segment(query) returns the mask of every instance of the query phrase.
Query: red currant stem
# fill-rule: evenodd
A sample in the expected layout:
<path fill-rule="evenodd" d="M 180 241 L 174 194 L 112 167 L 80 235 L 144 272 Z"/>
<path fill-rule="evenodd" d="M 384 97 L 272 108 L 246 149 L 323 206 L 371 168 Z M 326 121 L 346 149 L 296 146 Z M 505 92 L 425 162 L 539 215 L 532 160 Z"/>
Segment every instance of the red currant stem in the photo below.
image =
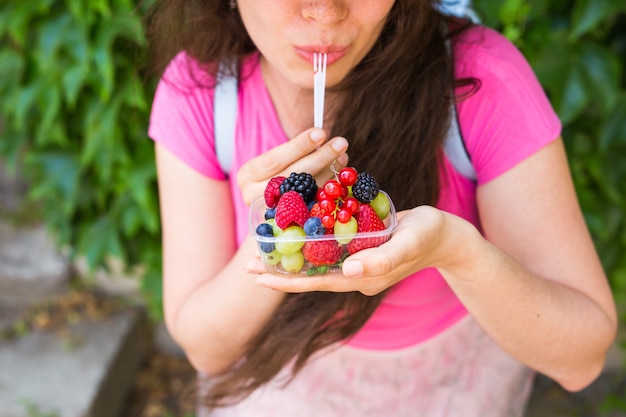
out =
<path fill-rule="evenodd" d="M 336 162 L 336 158 L 332 163 L 330 167 L 330 169 L 333 173 L 337 182 L 339 179 L 339 173 L 336 169 L 335 166 Z"/>
<path fill-rule="evenodd" d="M 337 216 L 338 211 L 339 213 L 340 207 L 340 206 L 345 200 L 340 197 L 339 196 L 336 200 L 336 203 L 335 208 L 331 214 L 336 220 Z"/>

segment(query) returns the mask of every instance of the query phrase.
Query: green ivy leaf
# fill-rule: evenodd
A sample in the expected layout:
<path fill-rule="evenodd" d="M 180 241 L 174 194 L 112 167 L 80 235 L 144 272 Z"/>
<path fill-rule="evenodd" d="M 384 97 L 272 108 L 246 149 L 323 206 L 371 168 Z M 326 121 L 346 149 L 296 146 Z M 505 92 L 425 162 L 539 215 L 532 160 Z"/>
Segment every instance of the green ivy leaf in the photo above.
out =
<path fill-rule="evenodd" d="M 108 257 L 112 257 L 124 261 L 124 253 L 115 223 L 108 215 L 103 215 L 93 223 L 85 226 L 79 233 L 78 242 L 78 247 L 80 251 L 85 257 L 90 267 L 94 268 L 105 263 Z"/>
<path fill-rule="evenodd" d="M 62 13 L 51 19 L 46 21 L 39 27 L 39 31 L 37 44 L 33 51 L 36 61 L 43 72 L 50 72 L 50 68 L 58 65 L 57 58 L 58 53 L 63 44 L 63 40 L 66 38 L 66 34 L 70 29 L 72 22 L 71 16 Z"/>
<path fill-rule="evenodd" d="M 92 7 L 94 11 L 96 11 L 104 17 L 107 18 L 111 17 L 113 14 L 111 8 L 109 4 L 109 0 L 90 0 L 90 4 Z"/>
<path fill-rule="evenodd" d="M 87 13 L 89 9 L 84 7 L 84 0 L 64 0 L 65 4 L 71 15 L 75 20 L 80 21 L 85 21 Z"/>
<path fill-rule="evenodd" d="M 136 235 L 141 228 L 143 221 L 143 212 L 138 206 L 133 204 L 129 201 L 126 201 L 126 204 L 123 205 L 121 211 L 121 221 L 122 231 L 124 235 L 128 237 L 132 237 Z"/>
<path fill-rule="evenodd" d="M 622 92 L 616 105 L 604 124 L 601 125 L 599 140 L 599 150 L 606 153 L 615 148 L 620 149 L 626 149 L 626 93 Z"/>
<path fill-rule="evenodd" d="M 23 87 L 19 92 L 18 90 L 17 98 L 13 108 L 14 122 L 17 129 L 23 129 L 26 125 L 27 117 L 36 102 L 41 90 L 41 83 L 34 83 Z"/>
<path fill-rule="evenodd" d="M 11 49 L 0 49 L 0 91 L 4 91 L 9 88 L 19 84 L 25 67 L 25 63 L 23 57 L 17 52 Z"/>
<path fill-rule="evenodd" d="M 10 22 L 13 17 L 13 5 L 5 5 L 0 11 L 0 38 L 6 36 Z"/>
<path fill-rule="evenodd" d="M 569 123 L 583 111 L 589 101 L 589 95 L 586 88 L 584 74 L 583 70 L 579 64 L 574 64 L 568 68 L 567 72 L 563 74 L 565 79 L 565 83 L 561 98 L 558 100 L 559 104 L 557 108 L 557 112 L 564 124 Z"/>
<path fill-rule="evenodd" d="M 570 35 L 570 41 L 575 41 L 585 34 L 594 29 L 609 16 L 621 10 L 626 10 L 626 6 L 624 2 L 612 0 L 577 0 L 572 14 L 572 29 Z"/>
<path fill-rule="evenodd" d="M 78 195 L 78 189 L 81 170 L 78 162 L 74 155 L 59 153 L 49 153 L 41 152 L 36 155 L 32 155 L 27 158 L 27 165 L 40 172 L 38 180 L 34 185 L 30 193 L 31 198 L 37 200 L 41 199 L 54 198 L 58 204 L 53 211 L 58 208 L 64 216 L 69 217 L 75 212 Z"/>
<path fill-rule="evenodd" d="M 107 106 L 102 106 L 100 102 L 95 98 L 91 98 L 87 110 L 84 127 L 84 143 L 81 158 L 82 165 L 86 166 L 98 161 L 98 157 L 107 151 L 106 147 L 110 140 L 110 136 L 114 134 L 117 114 L 119 107 L 117 103 L 111 103 Z"/>
<path fill-rule="evenodd" d="M 581 67 L 588 81 L 587 89 L 593 100 L 605 114 L 611 111 L 617 100 L 621 79 L 621 64 L 617 58 L 606 49 L 595 44 L 587 42 L 581 47 L 580 58 Z"/>
<path fill-rule="evenodd" d="M 476 10 L 482 21 L 486 25 L 492 27 L 497 27 L 500 22 L 500 10 L 503 3 L 499 0 L 475 0 L 473 3 Z"/>
<path fill-rule="evenodd" d="M 54 137 L 49 135 L 50 130 L 61 111 L 61 102 L 62 96 L 60 92 L 60 86 L 56 83 L 50 82 L 46 84 L 38 98 L 38 103 L 40 111 L 42 114 L 36 133 L 36 142 L 41 145 L 49 144 L 53 142 Z"/>
<path fill-rule="evenodd" d="M 90 50 L 88 28 L 81 24 L 74 23 L 66 33 L 66 35 L 63 40 L 65 49 L 74 62 L 70 65 L 82 66 L 80 67 L 89 68 L 90 60 Z"/>
<path fill-rule="evenodd" d="M 501 2 L 499 14 L 500 21 L 505 25 L 515 23 L 519 21 L 527 12 L 527 7 L 524 3 L 524 0 L 505 0 Z"/>
<path fill-rule="evenodd" d="M 33 17 L 36 16 L 36 11 L 29 4 L 30 2 L 14 2 L 6 6 L 8 19 L 4 23 L 6 32 L 11 40 L 21 47 L 25 47 L 27 38 L 30 29 L 28 24 Z"/>
<path fill-rule="evenodd" d="M 88 77 L 88 71 L 86 67 L 81 65 L 77 65 L 69 68 L 62 76 L 62 83 L 64 95 L 64 98 L 70 110 L 74 110 L 78 99 L 78 96 Z"/>

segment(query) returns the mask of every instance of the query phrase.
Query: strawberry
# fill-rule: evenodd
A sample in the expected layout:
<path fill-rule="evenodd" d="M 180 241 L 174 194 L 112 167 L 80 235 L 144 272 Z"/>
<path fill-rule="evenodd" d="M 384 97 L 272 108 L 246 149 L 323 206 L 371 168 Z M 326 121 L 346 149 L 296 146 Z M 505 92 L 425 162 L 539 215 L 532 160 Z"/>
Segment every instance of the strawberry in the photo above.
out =
<path fill-rule="evenodd" d="M 336 263 L 340 258 L 342 250 L 341 246 L 334 240 L 309 240 L 303 246 L 302 251 L 305 259 L 315 266 L 332 265 Z"/>
<path fill-rule="evenodd" d="M 320 203 L 315 203 L 311 208 L 310 213 L 310 217 L 319 217 L 320 219 L 322 218 L 324 213 L 323 212 L 319 204 Z"/>
<path fill-rule="evenodd" d="M 283 176 L 278 176 L 270 179 L 265 189 L 264 194 L 264 198 L 268 208 L 275 208 L 281 196 L 280 190 L 280 186 L 286 178 Z"/>
<path fill-rule="evenodd" d="M 281 197 L 278 201 L 276 208 L 275 222 L 278 227 L 284 230 L 291 225 L 295 224 L 302 227 L 307 219 L 309 218 L 309 210 L 302 196 L 297 191 L 289 191 L 284 194 Z"/>
<path fill-rule="evenodd" d="M 384 230 L 386 228 L 383 222 L 372 207 L 368 204 L 361 204 L 358 213 L 354 214 L 357 220 L 357 233 L 374 232 Z M 376 236 L 378 237 L 359 238 L 355 238 L 347 244 L 347 249 L 350 254 L 353 254 L 364 249 L 379 246 L 388 240 L 389 236 Z"/>

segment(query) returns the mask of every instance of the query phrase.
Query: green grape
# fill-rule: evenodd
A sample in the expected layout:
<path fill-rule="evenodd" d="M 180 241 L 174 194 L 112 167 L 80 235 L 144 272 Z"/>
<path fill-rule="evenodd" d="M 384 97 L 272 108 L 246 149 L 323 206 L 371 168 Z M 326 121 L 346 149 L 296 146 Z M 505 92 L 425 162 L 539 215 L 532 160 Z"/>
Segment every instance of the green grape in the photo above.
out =
<path fill-rule="evenodd" d="M 306 234 L 302 228 L 298 226 L 290 226 L 283 230 L 281 234 L 277 238 L 275 245 L 277 251 L 284 255 L 294 253 L 300 250 L 304 246 Z"/>
<path fill-rule="evenodd" d="M 378 216 L 383 220 L 389 215 L 390 211 L 390 202 L 385 193 L 379 192 L 373 200 L 369 203 L 372 207 Z"/>
<path fill-rule="evenodd" d="M 296 252 L 282 255 L 280 261 L 281 265 L 286 272 L 293 273 L 297 273 L 303 268 L 305 260 L 303 254 L 300 250 Z"/>
<path fill-rule="evenodd" d="M 350 242 L 354 237 L 357 232 L 358 226 L 356 219 L 352 216 L 349 221 L 345 223 L 335 222 L 334 229 L 335 239 L 341 244 L 346 244 Z"/>
<path fill-rule="evenodd" d="M 261 251 L 261 257 L 264 263 L 268 265 L 276 265 L 281 261 L 281 257 L 282 257 L 281 253 L 276 250 L 275 250 L 270 253 L 266 253 Z"/>
<path fill-rule="evenodd" d="M 273 230 L 273 233 L 275 237 L 280 236 L 282 233 L 282 229 L 279 229 L 281 228 L 277 226 L 274 218 L 270 218 L 272 219 L 267 219 L 265 222 L 271 225 Z"/>

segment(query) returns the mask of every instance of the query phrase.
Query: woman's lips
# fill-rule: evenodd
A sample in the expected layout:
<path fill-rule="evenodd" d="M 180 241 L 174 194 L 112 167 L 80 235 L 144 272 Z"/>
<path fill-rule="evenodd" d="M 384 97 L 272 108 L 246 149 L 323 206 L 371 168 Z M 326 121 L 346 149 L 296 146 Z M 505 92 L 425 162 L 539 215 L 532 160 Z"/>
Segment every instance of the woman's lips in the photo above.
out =
<path fill-rule="evenodd" d="M 306 61 L 311 65 L 313 65 L 313 57 L 315 53 L 327 53 L 327 65 L 330 65 L 335 62 L 342 58 L 348 51 L 350 47 L 330 46 L 305 46 L 303 47 L 294 47 L 295 51 L 298 56 Z"/>

